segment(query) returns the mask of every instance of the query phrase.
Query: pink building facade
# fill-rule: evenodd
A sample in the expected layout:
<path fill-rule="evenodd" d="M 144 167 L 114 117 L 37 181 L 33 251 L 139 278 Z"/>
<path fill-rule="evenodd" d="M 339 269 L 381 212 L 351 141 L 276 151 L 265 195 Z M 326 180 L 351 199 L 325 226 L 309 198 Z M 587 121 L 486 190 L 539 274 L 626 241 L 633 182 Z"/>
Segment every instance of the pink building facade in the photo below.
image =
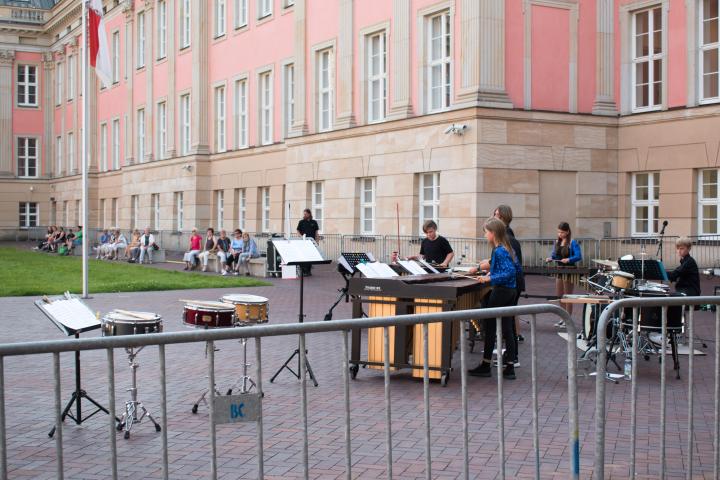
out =
<path fill-rule="evenodd" d="M 665 218 L 671 234 L 711 235 L 720 233 L 720 122 L 718 0 L 115 0 L 106 0 L 106 18 L 114 82 L 106 88 L 90 76 L 90 226 L 184 231 L 193 227 L 240 228 L 255 232 L 282 232 L 289 203 L 293 225 L 303 208 L 311 207 L 326 233 L 386 234 L 396 232 L 396 208 L 402 234 L 417 234 L 424 219 L 436 219 L 447 236 L 479 236 L 482 222 L 499 202 L 513 206 L 519 236 L 551 236 L 559 220 L 569 221 L 579 236 L 654 235 Z M 0 5 L 0 71 L 0 227 L 9 230 L 36 225 L 78 223 L 80 209 L 81 113 L 81 63 L 80 1 L 61 0 L 48 9 Z"/>

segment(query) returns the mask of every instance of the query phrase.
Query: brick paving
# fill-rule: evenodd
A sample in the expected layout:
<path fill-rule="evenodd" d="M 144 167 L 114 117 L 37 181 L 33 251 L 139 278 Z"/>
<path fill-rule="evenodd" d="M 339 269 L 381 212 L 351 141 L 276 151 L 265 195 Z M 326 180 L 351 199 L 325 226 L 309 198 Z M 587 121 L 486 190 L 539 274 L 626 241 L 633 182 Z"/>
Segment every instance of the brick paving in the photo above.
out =
<path fill-rule="evenodd" d="M 51 355 L 5 358 L 5 372 L 8 462 L 10 479 L 56 478 L 55 442 L 46 435 L 54 421 Z M 196 416 L 189 409 L 207 383 L 203 344 L 167 346 L 168 436 L 171 478 L 209 478 L 209 444 L 207 407 L 202 406 Z M 308 413 L 311 478 L 344 478 L 345 456 L 340 333 L 327 333 L 308 336 L 309 357 L 321 386 L 308 388 Z M 263 339 L 265 478 L 302 478 L 302 465 L 299 382 L 286 371 L 272 385 L 267 381 L 296 346 L 296 338 L 284 337 Z M 542 478 L 567 478 L 569 469 L 565 342 L 557 335 L 552 316 L 538 316 L 540 465 Z M 362 369 L 351 385 L 353 478 L 386 478 L 384 390 L 382 371 Z M 411 377 L 408 370 L 392 373 L 393 469 L 394 478 L 425 479 L 423 400 L 422 381 Z M 505 434 L 508 478 L 534 478 L 530 368 L 530 344 L 521 345 L 518 380 L 505 383 Z M 456 369 L 447 388 L 431 383 L 432 478 L 462 478 L 462 429 L 460 406 L 459 354 L 453 359 Z M 470 466 L 472 478 L 499 478 L 496 379 L 469 378 Z M 100 479 L 109 477 L 108 417 L 99 415 L 78 426 L 67 420 L 63 432 L 66 479 Z M 656 478 L 660 472 L 659 369 L 657 358 L 639 364 L 638 399 L 638 478 Z M 163 316 L 165 331 L 182 331 L 180 298 L 215 299 L 231 291 L 223 288 L 206 290 L 105 294 L 94 295 L 87 303 L 100 313 L 115 308 L 155 311 Z M 696 357 L 694 465 L 695 478 L 712 478 L 713 468 L 713 342 L 708 342 L 707 356 Z M 630 381 L 607 385 L 606 478 L 629 477 Z M 683 378 L 677 381 L 668 370 L 667 420 L 666 433 L 668 478 L 684 478 L 687 467 L 687 357 L 681 357 Z M 219 425 L 217 432 L 219 479 L 257 478 L 255 424 Z M 161 438 L 149 422 L 136 425 L 129 441 L 117 436 L 120 478 L 160 478 Z M 60 333 L 32 304 L 33 298 L 1 298 L 0 342 L 14 342 L 62 338 Z M 582 478 L 593 477 L 595 379 L 578 379 Z M 306 284 L 307 322 L 322 319 L 343 281 L 330 267 L 318 268 Z M 272 287 L 243 288 L 242 292 L 269 297 L 271 323 L 297 322 L 297 281 L 274 279 Z M 159 418 L 159 385 L 157 348 L 146 348 L 139 356 L 139 398 Z M 106 360 L 105 352 L 83 352 L 83 389 L 103 404 L 107 404 Z M 219 342 L 215 375 L 221 391 L 233 383 L 238 371 L 239 348 L 236 342 Z M 115 351 L 116 411 L 123 409 L 130 374 L 123 351 Z M 73 354 L 62 354 L 63 403 L 73 390 Z M 714 339 L 713 314 L 696 311 L 698 336 Z M 551 278 L 529 277 L 530 293 L 550 293 L 553 287 Z M 349 305 L 342 303 L 335 311 L 334 319 L 350 317 Z M 469 361 L 473 367 L 480 359 L 478 348 Z M 249 343 L 249 358 L 254 359 L 253 342 Z M 710 292 L 713 285 L 705 280 L 704 291 Z"/>

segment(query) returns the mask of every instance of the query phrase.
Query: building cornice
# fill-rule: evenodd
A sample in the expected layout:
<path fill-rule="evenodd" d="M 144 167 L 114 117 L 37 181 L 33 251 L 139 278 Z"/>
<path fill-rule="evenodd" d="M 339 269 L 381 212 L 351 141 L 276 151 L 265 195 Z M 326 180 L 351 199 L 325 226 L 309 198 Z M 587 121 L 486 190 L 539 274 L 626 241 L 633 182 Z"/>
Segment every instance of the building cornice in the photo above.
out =
<path fill-rule="evenodd" d="M 720 117 L 720 104 L 713 104 L 709 105 L 702 105 L 694 107 L 687 107 L 671 110 L 626 115 L 619 118 L 618 127 L 659 124 L 681 120 L 688 120 L 712 118 L 716 118 Z"/>

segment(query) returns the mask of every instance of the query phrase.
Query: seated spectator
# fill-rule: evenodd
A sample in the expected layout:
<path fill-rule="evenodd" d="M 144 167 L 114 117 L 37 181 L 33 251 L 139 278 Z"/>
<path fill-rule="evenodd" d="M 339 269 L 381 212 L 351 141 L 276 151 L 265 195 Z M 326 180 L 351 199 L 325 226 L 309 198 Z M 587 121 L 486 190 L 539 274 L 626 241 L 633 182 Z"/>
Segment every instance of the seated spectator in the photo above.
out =
<path fill-rule="evenodd" d="M 214 234 L 214 228 L 208 228 L 207 230 L 202 252 L 199 254 L 199 258 L 202 264 L 202 270 L 203 272 L 207 271 L 207 267 L 209 255 L 216 253 L 217 249 L 217 243 Z"/>
<path fill-rule="evenodd" d="M 202 237 L 197 233 L 197 229 L 193 227 L 192 231 L 191 236 L 189 240 L 189 249 L 185 253 L 183 259 L 186 264 L 184 270 L 189 270 L 194 268 L 197 258 L 197 257 L 201 250 Z"/>
<path fill-rule="evenodd" d="M 122 234 L 120 230 L 115 230 L 114 235 L 114 241 L 108 248 L 108 254 L 104 257 L 110 260 L 117 259 L 120 252 L 124 252 L 127 246 L 127 241 L 126 237 Z"/>
<path fill-rule="evenodd" d="M 114 242 L 114 232 L 109 231 L 105 230 L 100 238 L 100 244 L 96 247 L 96 259 L 103 258 L 108 255 L 111 246 Z"/>
<path fill-rule="evenodd" d="M 82 226 L 78 226 L 76 231 L 73 235 L 71 231 L 72 237 L 68 234 L 67 245 L 68 249 L 71 253 L 76 246 L 81 246 L 82 244 L 83 233 Z"/>
<path fill-rule="evenodd" d="M 143 234 L 140 238 L 140 245 L 139 247 L 140 251 L 139 256 L 138 263 L 142 264 L 144 260 L 144 256 L 147 254 L 149 263 L 152 264 L 152 254 L 153 250 L 157 248 L 153 234 L 150 233 L 149 227 L 146 227 Z"/>
<path fill-rule="evenodd" d="M 220 230 L 220 236 L 217 240 L 217 251 L 218 261 L 221 262 L 222 268 L 222 275 L 227 275 L 228 269 L 226 262 L 229 255 L 230 247 L 230 239 L 228 238 L 225 230 Z"/>
<path fill-rule="evenodd" d="M 53 237 L 57 227 L 53 226 L 48 226 L 44 240 L 39 242 L 37 247 L 34 247 L 35 250 L 40 250 L 45 251 L 49 250 L 50 246 L 51 238 Z"/>
<path fill-rule="evenodd" d="M 242 234 L 242 243 L 241 252 L 237 260 L 236 270 L 236 274 L 239 275 L 243 266 L 246 271 L 245 275 L 250 276 L 250 272 L 249 263 L 250 259 L 259 257 L 257 246 L 254 240 L 250 238 L 249 234 L 246 232 Z"/>
<path fill-rule="evenodd" d="M 59 246 L 65 243 L 66 237 L 66 233 L 63 227 L 59 227 L 57 231 L 51 244 L 50 251 L 56 252 Z"/>
<path fill-rule="evenodd" d="M 139 256 L 140 234 L 139 230 L 134 229 L 131 234 L 131 239 L 125 249 L 124 255 L 128 260 L 129 263 L 134 263 L 135 259 L 132 255 L 133 250 L 135 250 L 137 256 Z"/>
<path fill-rule="evenodd" d="M 226 263 L 229 272 L 233 272 L 237 273 L 235 268 L 232 268 L 237 265 L 239 257 L 242 252 L 242 232 L 239 228 L 233 231 L 233 237 L 230 243 L 230 247 L 226 261 Z"/>

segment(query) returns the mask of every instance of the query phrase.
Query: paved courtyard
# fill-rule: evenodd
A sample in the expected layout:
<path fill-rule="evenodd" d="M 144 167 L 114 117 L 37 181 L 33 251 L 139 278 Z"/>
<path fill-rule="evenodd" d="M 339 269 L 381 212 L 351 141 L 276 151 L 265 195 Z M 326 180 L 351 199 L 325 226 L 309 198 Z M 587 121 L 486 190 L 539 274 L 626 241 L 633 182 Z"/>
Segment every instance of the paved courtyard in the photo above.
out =
<path fill-rule="evenodd" d="M 54 421 L 51 355 L 6 358 L 5 369 L 8 462 L 10 479 L 55 478 L 55 442 L 46 435 Z M 192 415 L 191 407 L 207 383 L 203 343 L 167 346 L 168 392 L 168 435 L 171 478 L 209 478 L 210 447 L 207 407 Z M 345 456 L 340 333 L 327 333 L 308 336 L 309 358 L 321 385 L 308 388 L 311 478 L 344 478 Z M 302 465 L 299 382 L 286 371 L 272 385 L 267 381 L 295 347 L 297 338 L 285 337 L 263 340 L 265 478 L 302 478 Z M 558 336 L 554 317 L 538 317 L 540 451 L 542 478 L 567 478 L 569 469 L 565 342 Z M 386 478 L 383 372 L 362 369 L 351 385 L 353 478 Z M 422 381 L 411 377 L 408 370 L 392 373 L 393 471 L 395 478 L 425 478 L 423 404 Z M 517 381 L 505 383 L 507 478 L 532 478 L 534 471 L 530 369 L 530 341 L 521 346 Z M 462 474 L 462 428 L 460 402 L 459 357 L 454 358 L 455 371 L 447 388 L 431 383 L 433 478 L 460 478 Z M 496 379 L 469 378 L 470 465 L 472 478 L 498 478 Z M 110 471 L 107 417 L 97 416 L 78 426 L 67 420 L 64 433 L 66 479 L 107 479 Z M 657 478 L 660 469 L 659 366 L 655 358 L 640 364 L 638 426 L 638 478 Z M 181 298 L 213 300 L 234 290 L 211 290 L 100 294 L 87 301 L 92 309 L 103 312 L 116 308 L 152 311 L 163 315 L 165 331 L 183 331 Z M 708 342 L 707 356 L 696 357 L 694 478 L 713 478 L 713 342 Z M 608 386 L 607 459 L 606 478 L 627 478 L 629 457 L 630 381 Z M 687 465 L 687 357 L 681 357 L 683 378 L 677 381 L 668 373 L 667 464 L 670 478 L 684 478 Z M 149 422 L 135 426 L 130 440 L 117 436 L 120 478 L 160 478 L 161 438 Z M 217 427 L 219 479 L 257 478 L 254 424 Z M 33 298 L 0 298 L 0 341 L 13 342 L 63 338 L 61 333 L 32 305 Z M 579 379 L 581 477 L 593 476 L 595 379 Z M 309 321 L 321 320 L 343 283 L 339 275 L 329 267 L 316 269 L 306 283 L 306 311 Z M 271 323 L 297 322 L 297 281 L 275 279 L 272 286 L 241 290 L 269 298 Z M 158 354 L 154 347 L 139 354 L 139 396 L 149 410 L 159 416 Z M 97 400 L 107 405 L 105 352 L 85 352 L 82 356 L 83 387 Z M 237 342 L 219 342 L 216 357 L 216 379 L 222 392 L 237 376 L 240 350 Z M 123 406 L 130 375 L 123 351 L 115 353 L 116 397 L 118 412 Z M 71 395 L 74 379 L 73 354 L 62 354 L 63 402 Z M 698 335 L 704 339 L 714 339 L 713 314 L 697 311 Z M 528 291 L 535 294 L 550 294 L 553 289 L 552 278 L 530 277 Z M 334 319 L 350 317 L 350 305 L 342 303 L 335 311 Z M 472 367 L 480 360 L 477 348 L 470 361 Z M 711 292 L 713 284 L 704 280 L 704 292 Z M 250 358 L 255 359 L 251 341 Z M 528 298 L 523 303 L 542 301 Z"/>

